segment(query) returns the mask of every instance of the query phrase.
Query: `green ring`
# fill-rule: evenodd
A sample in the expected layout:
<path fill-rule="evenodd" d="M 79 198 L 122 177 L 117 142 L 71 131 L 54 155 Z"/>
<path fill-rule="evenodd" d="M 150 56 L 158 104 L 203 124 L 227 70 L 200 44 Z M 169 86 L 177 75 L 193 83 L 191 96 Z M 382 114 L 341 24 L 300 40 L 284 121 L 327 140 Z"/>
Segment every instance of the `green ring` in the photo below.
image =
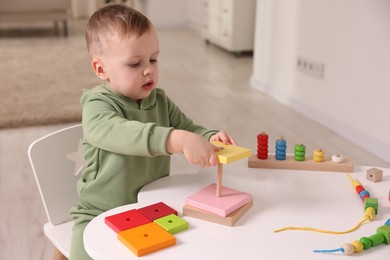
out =
<path fill-rule="evenodd" d="M 298 151 L 294 151 L 294 156 L 303 157 L 305 157 L 305 152 L 303 151 L 304 152 Z"/>
<path fill-rule="evenodd" d="M 294 146 L 294 150 L 297 151 L 304 152 L 306 149 L 305 145 L 298 145 L 298 144 Z"/>
<path fill-rule="evenodd" d="M 367 249 L 371 248 L 373 243 L 372 240 L 366 237 L 361 237 L 359 241 L 363 244 L 363 248 L 366 249 Z"/>

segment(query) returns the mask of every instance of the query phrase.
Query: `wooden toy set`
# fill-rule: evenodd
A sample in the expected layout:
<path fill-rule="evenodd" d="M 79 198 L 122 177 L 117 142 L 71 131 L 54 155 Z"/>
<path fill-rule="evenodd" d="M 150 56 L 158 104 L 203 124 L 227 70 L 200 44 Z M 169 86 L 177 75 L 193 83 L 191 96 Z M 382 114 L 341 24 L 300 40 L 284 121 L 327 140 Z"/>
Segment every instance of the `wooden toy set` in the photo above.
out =
<path fill-rule="evenodd" d="M 306 156 L 306 146 L 303 144 L 298 144 L 294 145 L 294 155 L 286 155 L 287 145 L 287 141 L 282 137 L 281 137 L 275 141 L 275 155 L 270 155 L 268 150 L 269 144 L 269 137 L 265 132 L 261 132 L 257 137 L 257 154 L 250 156 L 248 160 L 248 167 L 253 168 L 285 169 L 292 170 L 328 171 L 333 172 L 353 172 L 353 165 L 350 159 L 343 158 L 340 154 L 335 154 L 329 158 L 325 158 L 325 152 L 321 149 L 315 149 L 313 152 L 313 156 Z"/>
<path fill-rule="evenodd" d="M 383 226 L 377 228 L 376 234 L 372 235 L 369 237 L 363 237 L 358 240 L 355 240 L 350 243 L 345 243 L 339 248 L 331 250 L 314 250 L 314 252 L 328 253 L 333 252 L 341 252 L 347 255 L 351 255 L 362 251 L 378 245 L 383 244 L 390 245 L 390 219 L 388 219 Z M 363 202 L 365 211 L 364 214 L 364 218 L 352 231 L 356 229 L 367 220 L 373 221 L 375 215 L 377 215 L 378 211 L 378 202 L 376 198 L 371 198 L 369 192 L 365 190 L 365 189 L 359 181 L 353 179 L 348 175 L 352 183 L 353 188 L 355 189 L 360 198 Z M 367 178 L 371 174 L 369 169 L 367 172 Z M 374 168 L 375 170 L 379 169 Z"/>
<path fill-rule="evenodd" d="M 268 155 L 268 145 L 269 137 L 264 131 L 257 135 L 257 154 L 251 156 L 248 160 L 248 167 L 253 168 L 265 168 L 297 170 L 325 171 L 340 172 L 353 172 L 353 166 L 350 160 L 344 158 L 337 153 L 330 158 L 325 158 L 325 152 L 321 149 L 317 149 L 313 151 L 313 157 L 306 157 L 306 148 L 304 144 L 296 144 L 294 147 L 294 155 L 290 156 L 286 155 L 287 145 L 286 140 L 282 137 L 276 140 L 275 145 L 275 155 Z M 309 227 L 293 227 L 291 226 L 273 231 L 278 232 L 289 230 L 301 230 L 318 232 L 332 234 L 346 234 L 354 231 L 367 221 L 372 221 L 378 212 L 378 199 L 370 197 L 370 193 L 366 190 L 360 182 L 351 178 L 349 174 L 347 174 L 355 190 L 364 204 L 364 218 L 356 225 L 351 229 L 344 231 L 335 231 L 325 230 Z M 352 241 L 352 243 L 345 243 L 339 248 L 331 250 L 314 250 L 314 252 L 330 253 L 331 252 L 342 252 L 343 254 L 350 255 L 381 244 L 390 244 L 390 219 L 386 221 L 385 225 L 378 228 L 376 234 L 369 237 L 363 237 L 359 240 Z M 376 168 L 372 168 L 367 171 L 366 179 L 370 181 L 377 182 L 382 180 L 383 171 Z M 389 202 L 390 200 L 390 190 L 389 192 Z"/>
<path fill-rule="evenodd" d="M 368 237 L 363 237 L 358 240 L 355 240 L 350 243 L 344 243 L 340 248 L 329 250 L 313 250 L 313 252 L 323 253 L 340 252 L 346 255 L 352 255 L 353 253 L 357 253 L 370 248 L 383 244 L 390 245 L 390 219 L 388 219 L 383 226 L 378 227 L 375 234 Z"/>
<path fill-rule="evenodd" d="M 222 178 L 223 164 L 228 164 L 248 157 L 252 155 L 252 151 L 248 149 L 232 145 L 226 145 L 220 142 L 213 142 L 213 145 L 222 148 L 217 152 L 218 162 L 217 183 L 211 184 L 197 192 L 187 197 L 183 209 L 183 215 L 192 217 L 228 226 L 233 226 L 249 209 L 253 204 L 253 199 L 251 194 L 243 192 L 227 187 L 222 186 Z"/>
<path fill-rule="evenodd" d="M 176 244 L 176 238 L 172 235 L 188 228 L 188 224 L 186 221 L 179 217 L 177 211 L 161 202 L 141 208 L 132 210 L 105 217 L 105 223 L 117 233 L 118 239 L 136 255 L 140 256 L 168 247 Z"/>
<path fill-rule="evenodd" d="M 335 231 L 323 230 L 310 227 L 286 227 L 273 232 L 279 232 L 289 230 L 301 230 L 318 232 L 332 234 L 344 234 L 352 232 L 359 228 L 363 224 L 368 221 L 372 221 L 378 213 L 378 200 L 375 198 L 371 198 L 369 193 L 363 186 L 359 181 L 352 179 L 348 174 L 348 176 L 351 181 L 352 186 L 364 204 L 364 218 L 357 225 L 350 229 L 345 231 Z M 383 244 L 390 245 L 390 219 L 388 219 L 384 225 L 378 228 L 376 234 L 372 235 L 368 237 L 363 237 L 359 240 L 355 240 L 350 243 L 344 243 L 340 248 L 329 250 L 313 250 L 313 252 L 321 253 L 325 253 L 340 252 L 346 255 L 351 255 L 354 253 L 358 253 L 366 249 Z M 367 179 L 372 177 L 370 172 L 371 168 L 367 172 Z"/>
<path fill-rule="evenodd" d="M 359 181 L 353 179 L 348 175 L 349 178 L 353 187 L 364 204 L 364 218 L 356 226 L 351 229 L 344 231 L 336 231 L 322 230 L 310 227 L 286 227 L 273 232 L 279 232 L 287 230 L 302 230 L 318 232 L 322 233 L 337 234 L 344 234 L 352 232 L 359 228 L 363 224 L 367 221 L 372 221 L 377 214 L 378 210 L 378 199 L 370 197 L 370 193 L 365 189 Z"/>
<path fill-rule="evenodd" d="M 214 142 L 212 144 L 222 149 L 216 152 L 218 160 L 217 177 L 217 183 L 213 183 L 192 194 L 186 198 L 183 208 L 183 215 L 227 226 L 232 226 L 253 206 L 253 198 L 251 194 L 236 190 L 222 185 L 222 179 L 223 165 L 231 163 L 248 157 L 248 167 L 255 168 L 268 168 L 298 170 L 353 172 L 353 166 L 350 160 L 344 158 L 340 155 L 333 155 L 331 159 L 325 157 L 325 152 L 320 149 L 313 150 L 313 157 L 306 157 L 306 145 L 300 144 L 294 145 L 294 156 L 286 155 L 287 141 L 281 137 L 275 143 L 275 155 L 269 155 L 268 150 L 269 136 L 263 132 L 257 136 L 257 154 L 253 155 L 251 150 L 233 145 L 226 145 L 220 142 Z M 179 217 L 177 211 L 161 202 L 149 206 L 120 213 L 105 218 L 105 223 L 117 233 L 118 239 L 132 251 L 135 255 L 140 256 L 177 244 L 174 234 L 188 228 L 188 223 Z M 291 226 L 273 231 L 278 232 L 289 230 L 302 230 L 333 234 L 343 234 L 353 232 L 366 222 L 373 220 L 378 211 L 378 199 L 370 197 L 370 193 L 365 189 L 361 183 L 347 174 L 355 191 L 364 204 L 364 218 L 351 229 L 344 231 L 337 231 L 323 230 L 310 227 L 295 227 Z M 340 248 L 329 250 L 314 250 L 314 252 L 324 253 L 339 252 L 350 255 L 381 244 L 390 244 L 390 218 L 384 225 L 378 228 L 376 234 L 343 244 Z M 367 180 L 377 182 L 382 180 L 383 171 L 373 167 L 367 171 Z"/>

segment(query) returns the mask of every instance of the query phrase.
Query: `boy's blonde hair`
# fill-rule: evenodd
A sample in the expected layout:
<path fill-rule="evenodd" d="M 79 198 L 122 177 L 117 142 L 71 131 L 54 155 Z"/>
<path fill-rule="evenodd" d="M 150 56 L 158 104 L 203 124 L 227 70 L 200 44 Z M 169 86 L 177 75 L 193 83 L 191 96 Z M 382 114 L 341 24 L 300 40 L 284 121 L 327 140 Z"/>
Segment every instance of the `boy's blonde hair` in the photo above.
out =
<path fill-rule="evenodd" d="M 102 41 L 105 36 L 110 33 L 116 33 L 120 37 L 128 36 L 134 34 L 140 36 L 151 28 L 151 23 L 149 19 L 140 12 L 125 5 L 108 5 L 96 11 L 90 18 L 87 24 L 85 36 L 87 48 L 91 56 L 102 53 Z"/>

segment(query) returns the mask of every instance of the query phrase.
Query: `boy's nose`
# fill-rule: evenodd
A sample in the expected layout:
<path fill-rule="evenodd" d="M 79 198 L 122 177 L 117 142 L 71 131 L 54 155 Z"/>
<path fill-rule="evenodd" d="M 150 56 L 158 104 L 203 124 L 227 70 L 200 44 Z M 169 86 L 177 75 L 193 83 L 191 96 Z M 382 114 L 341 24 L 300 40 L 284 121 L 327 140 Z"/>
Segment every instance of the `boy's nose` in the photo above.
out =
<path fill-rule="evenodd" d="M 147 76 L 153 73 L 153 69 L 151 65 L 147 65 L 149 66 L 146 66 L 143 72 L 143 75 L 146 76 Z"/>

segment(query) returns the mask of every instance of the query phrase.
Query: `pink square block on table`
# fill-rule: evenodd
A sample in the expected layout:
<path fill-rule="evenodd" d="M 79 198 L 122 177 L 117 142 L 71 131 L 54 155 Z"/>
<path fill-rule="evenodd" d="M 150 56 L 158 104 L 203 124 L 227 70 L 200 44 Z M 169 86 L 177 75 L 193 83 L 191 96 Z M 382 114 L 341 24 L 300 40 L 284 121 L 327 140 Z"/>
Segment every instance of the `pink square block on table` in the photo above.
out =
<path fill-rule="evenodd" d="M 226 187 L 222 187 L 221 192 L 221 196 L 219 197 L 216 196 L 216 184 L 214 183 L 207 186 L 201 190 L 187 197 L 186 202 L 187 205 L 195 207 L 218 215 L 224 217 L 228 216 L 230 213 L 252 201 L 252 195 L 244 192 L 239 191 Z"/>

